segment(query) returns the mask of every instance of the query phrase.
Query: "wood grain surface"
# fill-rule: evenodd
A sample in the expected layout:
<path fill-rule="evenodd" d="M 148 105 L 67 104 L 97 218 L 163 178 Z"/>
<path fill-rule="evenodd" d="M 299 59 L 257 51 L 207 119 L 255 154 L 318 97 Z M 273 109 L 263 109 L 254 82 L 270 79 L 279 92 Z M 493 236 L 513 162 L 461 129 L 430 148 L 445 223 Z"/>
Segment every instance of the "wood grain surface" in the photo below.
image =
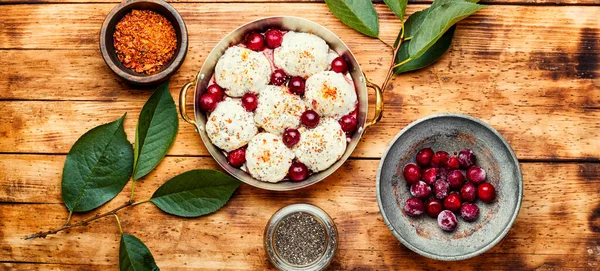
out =
<path fill-rule="evenodd" d="M 217 213 L 196 219 L 182 219 L 164 214 L 148 203 L 119 212 L 125 232 L 134 234 L 147 243 L 162 270 L 218 269 L 237 270 L 270 270 L 262 245 L 262 234 L 268 219 L 276 210 L 290 203 L 307 202 L 320 206 L 334 218 L 340 233 L 340 249 L 330 270 L 600 270 L 600 48 L 600 0 L 489 0 L 490 7 L 459 23 L 451 49 L 438 63 L 424 70 L 395 77 L 385 95 L 386 110 L 382 122 L 367 132 L 348 162 L 330 177 L 314 186 L 294 192 L 274 193 L 242 185 L 227 205 Z M 105 16 L 119 0 L 99 0 L 88 3 L 82 0 L 0 0 L 0 186 L 0 270 L 116 270 L 118 263 L 119 230 L 111 217 L 43 239 L 23 241 L 27 234 L 62 226 L 68 213 L 62 203 L 60 185 L 65 155 L 77 138 L 90 128 L 115 119 L 128 112 L 125 127 L 129 140 L 133 142 L 138 114 L 151 92 L 124 84 L 105 66 L 98 49 L 99 30 Z M 390 140 L 405 126 L 418 118 L 441 112 L 466 113 L 482 119 L 499 130 L 512 146 L 521 162 L 525 188 L 523 206 L 515 224 L 504 240 L 484 255 L 460 262 L 438 262 L 419 256 L 400 244 L 386 227 L 379 213 L 375 197 L 375 178 L 380 158 Z M 330 29 L 349 45 L 369 77 L 377 82 L 383 81 L 390 52 L 379 41 L 361 36 L 338 21 L 321 1 L 305 0 L 277 1 L 273 0 L 201 1 L 177 0 L 174 6 L 182 15 L 188 27 L 190 45 L 186 61 L 171 81 L 171 93 L 177 99 L 180 87 L 193 77 L 214 45 L 224 36 L 239 25 L 258 18 L 277 15 L 301 15 Z M 146 199 L 166 180 L 187 170 L 198 168 L 218 168 L 191 126 L 182 121 L 176 141 L 165 160 L 152 172 L 136 184 L 136 199 Z M 401 25 L 384 4 L 377 4 L 382 39 L 392 42 Z M 120 205 L 129 198 L 128 186 L 118 197 L 96 211 L 73 216 L 76 222 Z M 428 0 L 411 1 L 407 14 L 426 8 Z"/>

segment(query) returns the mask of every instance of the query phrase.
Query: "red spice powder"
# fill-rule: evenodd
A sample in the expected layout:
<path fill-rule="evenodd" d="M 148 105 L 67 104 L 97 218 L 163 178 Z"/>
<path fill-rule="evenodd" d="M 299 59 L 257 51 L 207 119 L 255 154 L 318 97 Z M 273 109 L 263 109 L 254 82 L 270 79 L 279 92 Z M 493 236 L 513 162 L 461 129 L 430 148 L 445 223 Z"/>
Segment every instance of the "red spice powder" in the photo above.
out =
<path fill-rule="evenodd" d="M 170 21 L 163 16 L 153 11 L 147 10 L 133 10 L 124 16 L 117 24 L 113 37 L 116 54 L 121 63 L 126 67 L 138 73 L 151 74 L 159 70 L 163 67 L 173 58 L 177 45 L 177 39 L 175 31 Z"/>

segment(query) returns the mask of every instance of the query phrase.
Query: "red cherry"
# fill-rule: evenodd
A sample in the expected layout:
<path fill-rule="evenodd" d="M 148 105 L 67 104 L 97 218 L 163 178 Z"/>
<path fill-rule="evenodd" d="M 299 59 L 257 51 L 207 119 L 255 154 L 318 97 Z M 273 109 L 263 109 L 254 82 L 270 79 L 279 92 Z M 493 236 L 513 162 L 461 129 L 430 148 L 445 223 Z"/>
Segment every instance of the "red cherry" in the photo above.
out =
<path fill-rule="evenodd" d="M 425 204 L 425 212 L 431 217 L 436 218 L 443 209 L 441 201 L 437 199 L 433 198 L 431 199 L 429 199 Z"/>
<path fill-rule="evenodd" d="M 305 126 L 309 128 L 313 128 L 317 126 L 318 125 L 320 120 L 320 116 L 313 110 L 306 110 L 301 116 L 301 121 Z"/>
<path fill-rule="evenodd" d="M 430 165 L 432 158 L 434 154 L 433 150 L 430 148 L 425 148 L 423 149 L 422 149 L 417 153 L 416 158 L 417 164 L 418 164 L 423 167 L 426 167 Z"/>
<path fill-rule="evenodd" d="M 270 84 L 273 85 L 280 86 L 284 84 L 287 79 L 287 75 L 283 69 L 276 69 L 271 75 Z"/>
<path fill-rule="evenodd" d="M 403 169 L 403 174 L 405 181 L 409 184 L 413 184 L 418 182 L 421 176 L 421 170 L 417 165 L 413 163 L 408 163 L 410 164 L 405 165 Z"/>
<path fill-rule="evenodd" d="M 475 184 L 480 184 L 485 181 L 486 177 L 486 173 L 485 170 L 478 166 L 474 165 L 469 168 L 466 173 L 466 177 L 467 179 Z"/>
<path fill-rule="evenodd" d="M 465 180 L 465 178 L 463 174 L 460 170 L 453 170 L 449 172 L 447 176 L 447 180 L 452 188 L 460 188 L 463 184 Z"/>
<path fill-rule="evenodd" d="M 478 196 L 483 202 L 488 203 L 492 202 L 495 199 L 496 193 L 494 186 L 490 183 L 483 183 L 479 185 L 478 190 Z"/>
<path fill-rule="evenodd" d="M 460 168 L 460 164 L 458 159 L 455 157 L 453 156 L 449 158 L 448 163 L 448 168 L 453 169 L 458 169 Z"/>
<path fill-rule="evenodd" d="M 440 200 L 444 199 L 449 196 L 448 195 L 450 190 L 450 186 L 448 182 L 444 180 L 439 179 L 435 181 L 434 186 L 434 190 L 433 188 L 435 198 L 440 199 Z"/>
<path fill-rule="evenodd" d="M 425 210 L 424 206 L 421 200 L 417 198 L 410 198 L 405 202 L 404 207 L 404 211 L 410 216 L 416 217 L 422 215 Z"/>
<path fill-rule="evenodd" d="M 357 130 L 357 121 L 355 117 L 351 115 L 346 115 L 341 118 L 339 122 L 341 126 L 343 131 L 348 134 L 351 134 Z"/>
<path fill-rule="evenodd" d="M 461 206 L 461 201 L 460 196 L 456 193 L 452 192 L 444 201 L 444 208 L 446 209 L 454 212 L 459 211 L 459 210 Z"/>
<path fill-rule="evenodd" d="M 439 226 L 442 230 L 450 232 L 455 230 L 458 224 L 457 218 L 453 212 L 446 210 L 444 210 L 438 215 L 437 220 Z"/>
<path fill-rule="evenodd" d="M 298 162 L 294 162 L 290 167 L 288 173 L 289 178 L 293 181 L 297 181 L 296 182 L 305 180 L 309 175 L 309 171 L 307 167 L 303 164 Z"/>
<path fill-rule="evenodd" d="M 248 48 L 255 51 L 261 51 L 264 49 L 265 45 L 265 39 L 263 35 L 259 33 L 253 32 L 248 34 L 245 38 L 244 45 Z"/>
<path fill-rule="evenodd" d="M 345 60 L 340 56 L 332 60 L 331 67 L 334 72 L 341 73 L 346 73 L 348 70 L 348 66 Z"/>
<path fill-rule="evenodd" d="M 459 152 L 458 157 L 459 163 L 461 168 L 466 169 L 467 169 L 476 163 L 476 159 L 475 155 L 473 151 L 469 149 L 466 149 Z"/>
<path fill-rule="evenodd" d="M 464 203 L 461 208 L 460 210 L 461 216 L 465 221 L 470 222 L 476 220 L 479 214 L 479 209 L 477 205 L 473 203 Z"/>
<path fill-rule="evenodd" d="M 417 181 L 417 182 L 411 185 L 410 188 L 410 192 L 413 197 L 416 197 L 422 199 L 426 199 L 430 196 L 432 191 L 430 186 L 424 182 L 422 181 Z"/>
<path fill-rule="evenodd" d="M 300 133 L 297 129 L 293 128 L 288 128 L 284 131 L 283 136 L 283 142 L 286 146 L 290 148 L 292 147 L 300 141 Z"/>
<path fill-rule="evenodd" d="M 301 96 L 304 94 L 305 90 L 305 79 L 299 76 L 295 76 L 291 78 L 289 84 L 288 83 L 288 88 L 290 91 L 290 92 L 299 96 Z"/>
<path fill-rule="evenodd" d="M 227 160 L 228 158 L 228 163 L 234 167 L 240 167 L 246 162 L 245 153 L 245 148 L 241 148 L 232 151 L 228 153 Z"/>
<path fill-rule="evenodd" d="M 422 174 L 422 180 L 426 183 L 430 185 L 431 185 L 436 181 L 437 177 L 437 168 L 429 168 L 425 170 L 424 170 Z"/>
<path fill-rule="evenodd" d="M 219 98 L 213 94 L 205 93 L 200 98 L 199 105 L 201 110 L 205 112 L 210 112 L 214 111 L 216 107 L 219 100 Z"/>
<path fill-rule="evenodd" d="M 463 186 L 460 190 L 461 199 L 466 202 L 471 202 L 475 200 L 477 195 L 477 187 L 473 184 L 469 182 L 463 185 Z"/>
<path fill-rule="evenodd" d="M 257 107 L 258 103 L 256 95 L 252 93 L 247 93 L 242 96 L 242 105 L 246 110 L 246 111 L 250 112 L 254 111 Z"/>
<path fill-rule="evenodd" d="M 219 85 L 215 84 L 211 85 L 207 88 L 205 93 L 213 94 L 214 95 L 219 98 L 219 100 L 220 102 L 223 98 L 225 94 L 223 90 Z"/>
<path fill-rule="evenodd" d="M 439 151 L 435 153 L 432 158 L 431 165 L 433 167 L 447 167 L 448 163 L 449 155 L 447 152 L 443 151 Z"/>
<path fill-rule="evenodd" d="M 280 30 L 276 29 L 269 29 L 265 34 L 265 38 L 267 46 L 268 47 L 272 49 L 279 47 L 281 45 L 283 38 L 283 34 Z"/>

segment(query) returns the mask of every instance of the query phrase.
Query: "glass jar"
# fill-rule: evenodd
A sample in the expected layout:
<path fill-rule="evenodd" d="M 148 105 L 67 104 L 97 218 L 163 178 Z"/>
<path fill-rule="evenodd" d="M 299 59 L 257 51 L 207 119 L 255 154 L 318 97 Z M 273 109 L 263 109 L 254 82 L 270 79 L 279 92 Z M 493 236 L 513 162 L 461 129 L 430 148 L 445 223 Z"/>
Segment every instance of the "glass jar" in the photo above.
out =
<path fill-rule="evenodd" d="M 334 257 L 337 250 L 337 238 L 338 236 L 336 227 L 330 216 L 324 211 L 318 207 L 310 204 L 301 203 L 289 205 L 277 211 L 270 219 L 266 227 L 264 235 L 264 246 L 270 261 L 274 266 L 280 270 L 299 271 L 311 271 L 324 270 L 330 264 Z M 277 250 L 276 245 L 276 229 L 280 226 L 280 222 L 287 217 L 297 213 L 303 213 L 312 215 L 315 220 L 321 224 L 325 232 L 325 249 L 322 255 L 316 260 L 311 263 L 304 265 L 299 265 L 291 264 L 282 257 Z"/>

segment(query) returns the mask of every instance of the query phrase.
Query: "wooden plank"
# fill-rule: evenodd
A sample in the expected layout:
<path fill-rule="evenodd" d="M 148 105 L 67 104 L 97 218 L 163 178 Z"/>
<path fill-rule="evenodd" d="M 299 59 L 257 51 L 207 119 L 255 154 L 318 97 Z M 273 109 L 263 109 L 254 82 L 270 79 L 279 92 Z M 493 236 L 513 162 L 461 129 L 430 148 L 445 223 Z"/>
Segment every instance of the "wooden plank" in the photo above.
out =
<path fill-rule="evenodd" d="M 291 203 L 308 202 L 323 207 L 334 219 L 340 233 L 340 250 L 333 265 L 334 269 L 403 269 L 418 266 L 429 270 L 453 267 L 469 270 L 490 266 L 501 269 L 574 268 L 596 269 L 600 260 L 600 226 L 598 218 L 600 199 L 596 197 L 600 183 L 600 164 L 581 164 L 523 163 L 525 190 L 523 205 L 516 223 L 505 239 L 484 256 L 465 261 L 450 263 L 433 261 L 418 256 L 399 244 L 382 221 L 375 199 L 374 179 L 379 161 L 353 160 L 348 162 L 331 177 L 307 189 L 291 192 L 270 192 L 243 185 L 223 209 L 212 215 L 195 219 L 183 219 L 165 215 L 149 204 L 123 210 L 120 214 L 124 230 L 141 238 L 152 250 L 159 265 L 164 268 L 184 268 L 263 269 L 268 267 L 262 247 L 262 237 L 264 226 L 271 215 L 279 208 Z M 64 156 L 38 155 L 0 155 L 1 160 L 11 161 L 0 166 L 0 187 L 17 186 L 22 189 L 8 192 L 0 189 L 2 202 L 45 202 L 41 204 L 0 204 L 0 261 L 103 266 L 107 268 L 117 265 L 118 231 L 111 218 L 91 224 L 87 228 L 77 229 L 51 236 L 46 239 L 24 241 L 22 237 L 33 232 L 61 225 L 66 218 L 66 210 L 60 202 L 58 172 Z M 216 168 L 215 162 L 208 158 L 191 158 L 169 157 L 150 176 L 136 184 L 136 199 L 148 198 L 159 185 L 172 176 L 193 168 Z M 128 189 L 98 211 L 108 210 L 127 200 L 129 196 Z M 94 214 L 74 215 L 76 221 Z M 21 178 L 23 170 L 34 172 Z M 45 160 L 48 166 L 36 166 Z M 27 186 L 20 181 L 27 179 Z"/>
<path fill-rule="evenodd" d="M 501 132 L 511 144 L 520 159 L 587 159 L 596 160 L 600 155 L 600 142 L 598 138 L 600 110 L 570 107 L 557 108 L 507 105 L 499 107 L 492 101 L 464 100 L 442 107 L 433 105 L 415 104 L 396 96 L 397 103 L 388 104 L 382 122 L 366 132 L 352 156 L 380 158 L 386 146 L 401 129 L 414 120 L 429 115 L 459 108 L 461 112 L 483 119 Z M 98 125 L 115 120 L 127 112 L 125 129 L 130 141 L 134 141 L 135 127 L 143 102 L 81 102 L 59 101 L 6 101 L 0 103 L 0 152 L 9 153 L 67 153 L 76 140 L 88 130 Z M 182 121 L 175 143 L 169 152 L 170 155 L 206 156 L 209 154 L 192 126 Z M 420 103 L 437 98 L 428 93 Z"/>

